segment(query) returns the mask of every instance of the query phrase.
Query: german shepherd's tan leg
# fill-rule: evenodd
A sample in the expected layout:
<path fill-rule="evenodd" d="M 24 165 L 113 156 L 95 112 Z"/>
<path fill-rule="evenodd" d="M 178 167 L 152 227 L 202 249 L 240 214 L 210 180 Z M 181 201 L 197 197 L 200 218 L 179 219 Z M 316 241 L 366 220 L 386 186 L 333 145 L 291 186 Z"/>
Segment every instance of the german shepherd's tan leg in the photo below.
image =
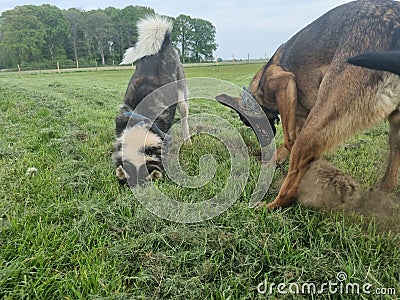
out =
<path fill-rule="evenodd" d="M 290 153 L 290 152 L 285 145 L 286 144 L 281 144 L 275 152 L 274 155 L 271 159 L 272 160 L 278 164 L 280 164 L 284 163 L 287 158 L 289 157 Z M 296 117 L 296 137 L 299 135 L 304 125 L 305 120 L 302 118 L 300 118 Z M 271 162 L 270 162 L 271 165 L 273 163 Z"/>
<path fill-rule="evenodd" d="M 275 91 L 279 112 L 281 117 L 284 136 L 284 146 L 290 151 L 296 138 L 296 119 L 297 97 L 297 88 L 294 74 L 290 72 L 284 71 L 282 67 L 275 65 L 269 67 L 267 76 L 268 80 L 266 89 L 273 91 Z"/>
<path fill-rule="evenodd" d="M 382 180 L 381 185 L 381 189 L 387 191 L 392 191 L 397 187 L 398 170 L 400 166 L 400 111 L 398 110 L 391 114 L 388 119 L 390 124 L 389 141 L 390 148 L 390 152 L 388 164 L 386 172 Z"/>
<path fill-rule="evenodd" d="M 310 163 L 321 155 L 321 150 L 322 148 L 320 144 L 321 140 L 317 140 L 314 134 L 305 128 L 304 128 L 298 137 L 293 146 L 290 157 L 289 172 L 284 182 L 276 199 L 267 205 L 268 208 L 284 207 L 292 203 L 297 198 L 297 191 L 301 181 L 309 167 Z"/>

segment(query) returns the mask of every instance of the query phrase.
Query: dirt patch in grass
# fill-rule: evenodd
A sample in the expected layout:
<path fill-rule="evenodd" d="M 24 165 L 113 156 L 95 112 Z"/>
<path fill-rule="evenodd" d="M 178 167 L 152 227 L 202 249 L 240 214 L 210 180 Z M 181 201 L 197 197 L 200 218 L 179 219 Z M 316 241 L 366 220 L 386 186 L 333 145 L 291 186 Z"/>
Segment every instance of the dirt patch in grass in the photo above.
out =
<path fill-rule="evenodd" d="M 301 183 L 298 194 L 298 200 L 303 206 L 326 211 L 343 211 L 348 213 L 352 213 L 375 219 L 382 230 L 389 231 L 400 232 L 400 220 L 399 216 L 400 210 L 400 201 L 395 194 L 390 194 L 377 190 L 364 190 L 356 180 L 331 164 L 324 160 L 319 160 L 312 163 Z"/>

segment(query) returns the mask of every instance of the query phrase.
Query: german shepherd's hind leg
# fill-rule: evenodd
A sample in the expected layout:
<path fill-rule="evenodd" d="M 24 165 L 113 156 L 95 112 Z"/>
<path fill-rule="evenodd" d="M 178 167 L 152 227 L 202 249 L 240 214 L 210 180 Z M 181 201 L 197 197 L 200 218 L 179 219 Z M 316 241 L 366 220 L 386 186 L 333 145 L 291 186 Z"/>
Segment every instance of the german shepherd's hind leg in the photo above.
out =
<path fill-rule="evenodd" d="M 390 151 L 387 169 L 381 183 L 381 189 L 385 191 L 391 192 L 396 188 L 398 179 L 398 170 L 400 166 L 400 109 L 391 114 L 388 118 L 390 126 L 389 137 L 389 141 Z"/>
<path fill-rule="evenodd" d="M 291 151 L 289 169 L 288 174 L 284 182 L 276 199 L 266 206 L 270 209 L 287 206 L 294 202 L 297 196 L 297 192 L 302 179 L 307 171 L 311 162 L 316 159 L 321 155 L 322 150 L 319 144 L 321 140 L 318 140 L 313 133 L 309 131 L 310 134 L 302 132 L 296 140 Z"/>

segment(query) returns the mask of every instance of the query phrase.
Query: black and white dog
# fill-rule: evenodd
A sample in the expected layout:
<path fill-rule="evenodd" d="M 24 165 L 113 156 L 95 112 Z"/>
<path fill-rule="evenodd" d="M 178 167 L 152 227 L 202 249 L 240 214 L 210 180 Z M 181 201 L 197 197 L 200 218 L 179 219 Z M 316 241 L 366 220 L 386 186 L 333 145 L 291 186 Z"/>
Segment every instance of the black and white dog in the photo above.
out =
<path fill-rule="evenodd" d="M 137 26 L 138 32 L 138 41 L 134 47 L 128 49 L 121 64 L 130 64 L 136 61 L 136 70 L 128 85 L 123 103 L 120 108 L 120 112 L 115 119 L 117 137 L 113 157 L 116 167 L 116 175 L 121 184 L 129 183 L 130 187 L 145 181 L 162 177 L 163 161 L 166 151 L 163 145 L 168 143 L 170 136 L 166 134 L 172 127 L 177 107 L 181 115 L 183 136 L 184 140 L 190 140 L 188 124 L 188 110 L 187 91 L 184 73 L 178 54 L 171 44 L 171 38 L 172 22 L 166 18 L 156 15 L 151 15 L 139 21 Z"/>

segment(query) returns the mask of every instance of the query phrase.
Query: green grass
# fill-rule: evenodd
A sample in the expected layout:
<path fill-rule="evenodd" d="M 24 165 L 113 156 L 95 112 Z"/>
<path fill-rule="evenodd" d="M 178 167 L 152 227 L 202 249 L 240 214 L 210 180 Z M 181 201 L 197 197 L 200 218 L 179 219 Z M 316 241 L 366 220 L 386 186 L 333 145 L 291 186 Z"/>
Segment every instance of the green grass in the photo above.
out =
<path fill-rule="evenodd" d="M 286 294 L 262 295 L 257 292 L 257 285 L 265 280 L 278 284 L 336 281 L 336 274 L 341 271 L 346 272 L 350 283 L 370 283 L 373 288 L 396 288 L 400 294 L 400 246 L 395 232 L 382 231 L 377 221 L 340 213 L 320 212 L 297 206 L 271 212 L 248 209 L 248 199 L 252 186 L 248 184 L 239 200 L 220 216 L 198 224 L 180 224 L 161 219 L 146 210 L 129 189 L 119 187 L 115 179 L 111 156 L 114 138 L 114 118 L 132 72 L 127 70 L 34 75 L 0 74 L 0 299 L 222 299 L 308 299 L 312 296 Z M 327 158 L 368 187 L 382 175 L 386 151 L 387 124 L 383 124 L 330 153 Z M 218 140 L 198 135 L 191 145 L 183 147 L 181 161 L 190 175 L 199 174 L 198 159 L 207 152 L 217 157 L 217 175 L 213 184 L 206 185 L 199 191 L 176 187 L 168 178 L 155 183 L 166 192 L 182 201 L 191 197 L 193 201 L 214 195 L 223 187 L 230 166 L 227 153 Z M 229 81 L 240 86 L 247 85 L 261 65 L 244 64 L 186 68 L 187 77 L 213 77 Z M 211 113 L 220 115 L 234 124 L 250 147 L 250 165 L 252 174 L 258 170 L 256 140 L 251 130 L 242 126 L 236 115 L 226 108 L 216 104 L 210 106 Z M 323 295 L 313 298 L 360 299 L 360 295 Z M 276 180 L 288 170 L 285 164 L 276 170 Z M 29 166 L 39 170 L 34 177 L 24 175 Z M 265 197 L 265 201 L 272 201 L 277 191 L 272 188 Z M 202 111 L 201 102 L 193 101 L 191 111 Z M 364 299 L 373 299 L 379 296 L 364 295 Z"/>

